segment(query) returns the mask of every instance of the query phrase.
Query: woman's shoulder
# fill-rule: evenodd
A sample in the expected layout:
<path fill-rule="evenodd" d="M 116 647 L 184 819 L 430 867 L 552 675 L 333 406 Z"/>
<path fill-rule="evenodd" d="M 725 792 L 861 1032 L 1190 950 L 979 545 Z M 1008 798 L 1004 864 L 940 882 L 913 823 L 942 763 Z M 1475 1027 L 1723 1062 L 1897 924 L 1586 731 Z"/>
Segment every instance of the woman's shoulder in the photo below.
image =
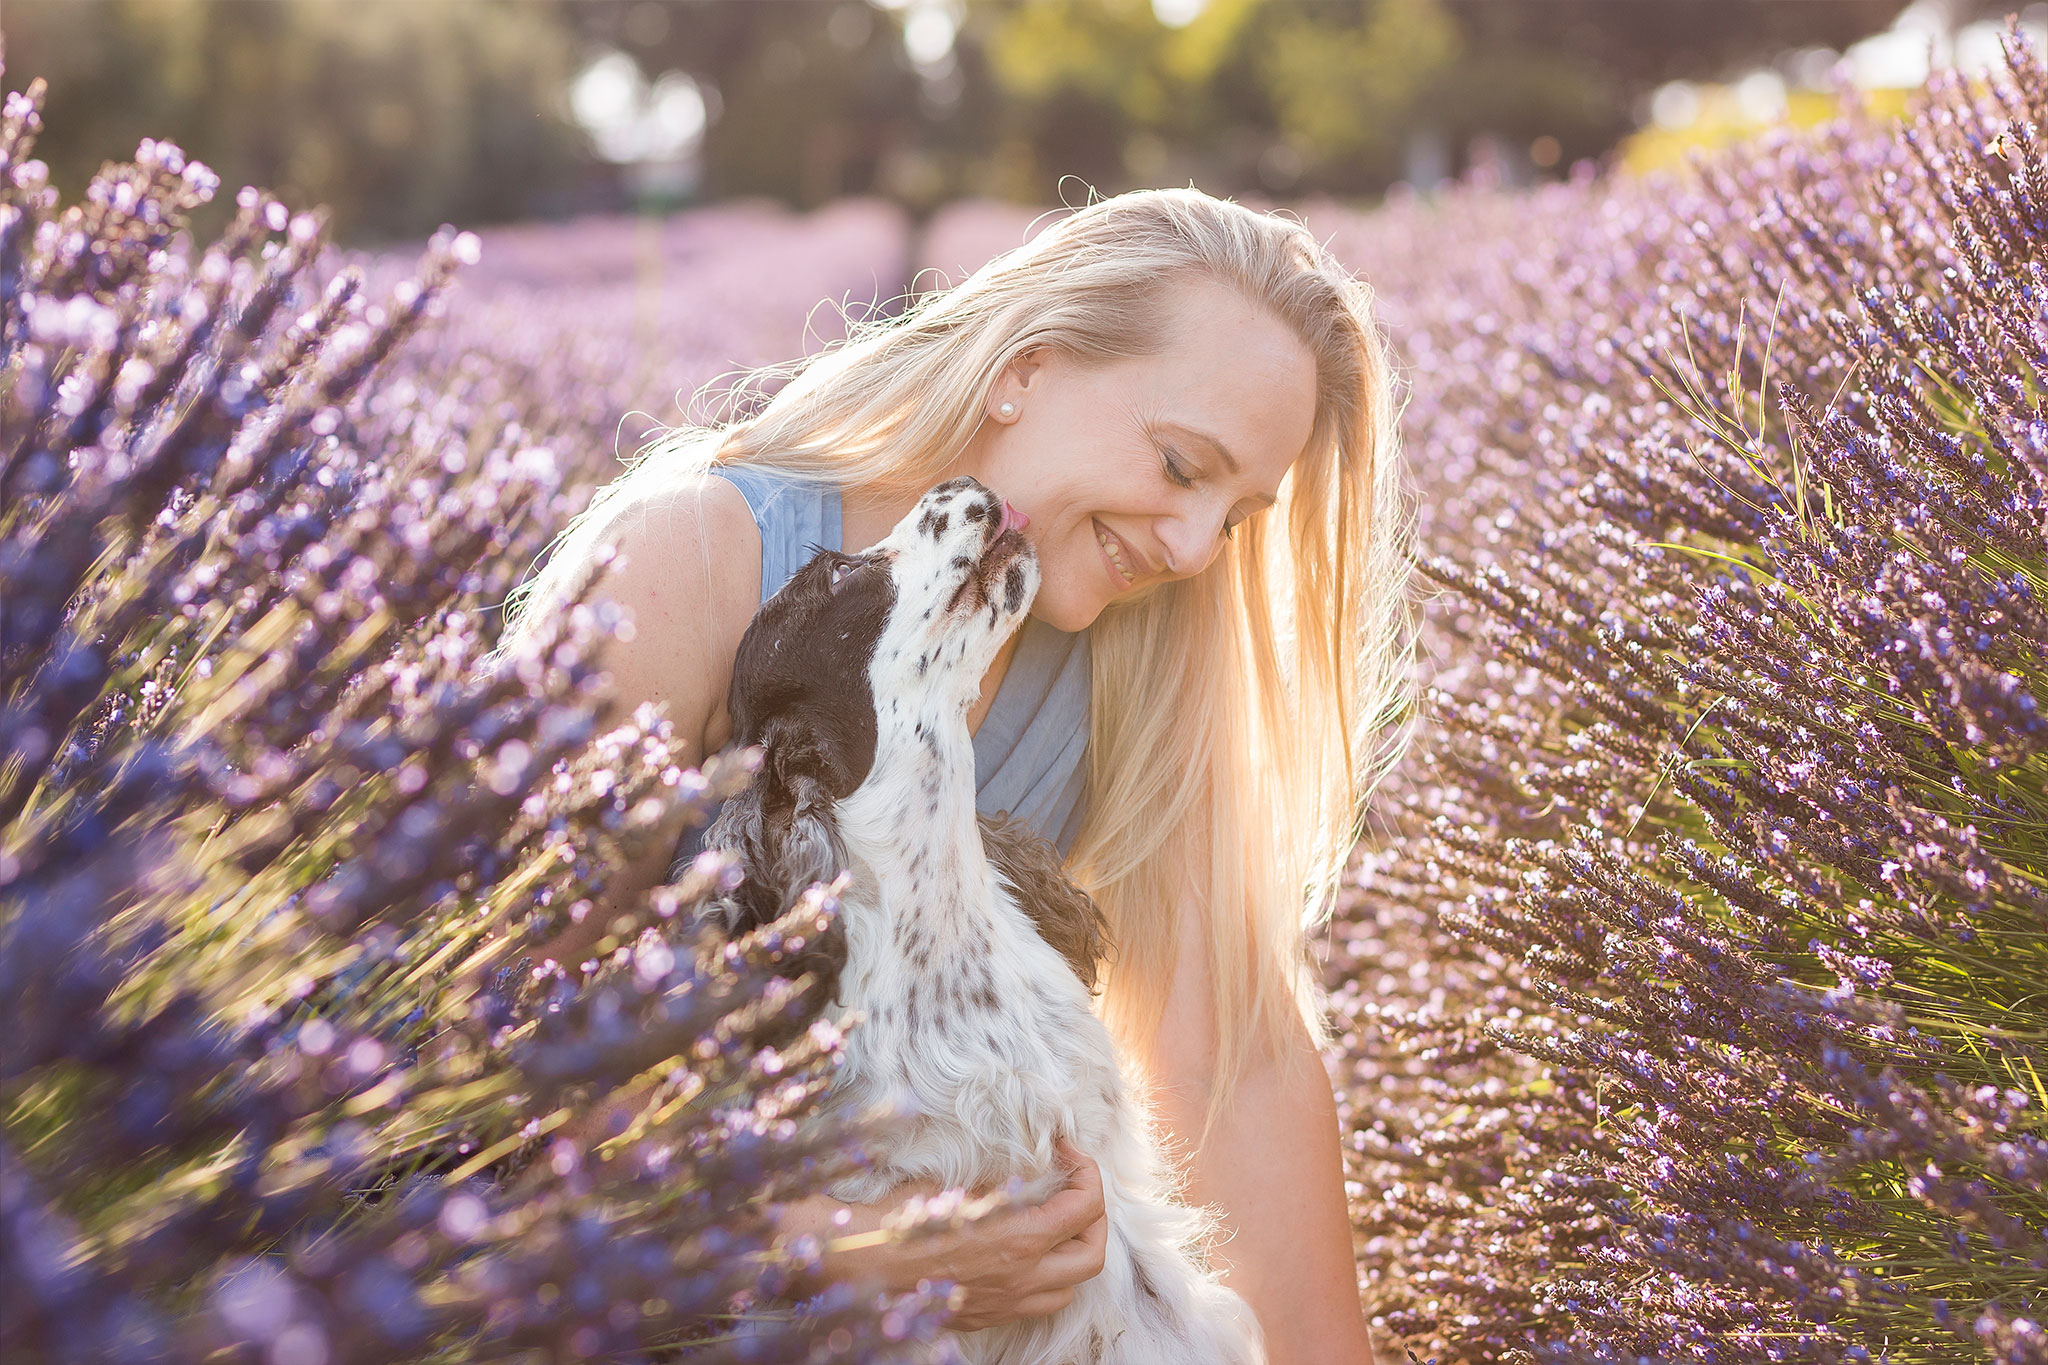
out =
<path fill-rule="evenodd" d="M 738 490 L 759 519 L 765 509 L 786 503 L 793 505 L 822 498 L 838 486 L 820 477 L 759 463 L 722 463 L 709 466 L 702 472 L 705 477 L 729 484 Z"/>
<path fill-rule="evenodd" d="M 654 589 L 684 589 L 703 594 L 694 599 L 703 605 L 742 604 L 757 584 L 762 539 L 753 506 L 745 492 L 732 480 L 694 471 L 641 494 L 614 516 L 605 539 L 624 557 L 615 570 Z M 752 618 L 752 604 L 745 602 L 747 618 Z"/>
<path fill-rule="evenodd" d="M 693 739 L 722 713 L 725 688 L 738 642 L 757 607 L 761 572 L 761 537 L 749 504 L 734 483 L 694 473 L 634 499 L 613 516 L 602 539 L 617 551 L 592 595 L 612 601 L 631 613 L 632 632 L 612 650 L 615 701 L 625 714 L 642 699 L 670 701 L 672 715 Z"/>

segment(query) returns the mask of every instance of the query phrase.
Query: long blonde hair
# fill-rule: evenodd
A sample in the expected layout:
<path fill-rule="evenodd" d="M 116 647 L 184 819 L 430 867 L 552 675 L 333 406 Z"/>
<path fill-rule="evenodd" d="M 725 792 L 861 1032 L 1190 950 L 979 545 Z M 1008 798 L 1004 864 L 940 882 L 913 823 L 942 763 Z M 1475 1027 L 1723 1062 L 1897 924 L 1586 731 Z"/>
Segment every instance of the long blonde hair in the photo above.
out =
<path fill-rule="evenodd" d="M 900 318 L 852 323 L 846 340 L 796 364 L 754 372 L 789 380 L 751 416 L 661 431 L 564 531 L 546 565 L 514 595 L 507 639 L 579 584 L 622 514 L 655 504 L 717 463 L 766 465 L 886 496 L 911 497 L 941 480 L 975 432 L 991 385 L 1011 358 L 1046 345 L 1084 363 L 1157 353 L 1171 314 L 1171 283 L 1205 276 L 1234 288 L 1292 328 L 1316 359 L 1317 406 L 1310 440 L 1284 481 L 1272 513 L 1248 518 L 1208 570 L 1107 608 L 1090 628 L 1093 684 L 1086 811 L 1067 869 L 1103 907 L 1115 947 L 1102 1012 L 1123 1045 L 1149 1064 L 1175 968 L 1177 909 L 1192 894 L 1206 934 L 1218 1052 L 1209 1110 L 1212 1121 L 1248 1062 L 1277 1052 L 1298 1017 L 1318 1043 L 1326 1032 L 1305 936 L 1326 914 L 1361 828 L 1365 798 L 1400 750 L 1413 636 L 1408 589 L 1408 497 L 1398 452 L 1394 385 L 1367 285 L 1347 272 L 1299 222 L 1190 190 L 1140 191 L 1092 201 L 958 283 L 916 299 Z"/>

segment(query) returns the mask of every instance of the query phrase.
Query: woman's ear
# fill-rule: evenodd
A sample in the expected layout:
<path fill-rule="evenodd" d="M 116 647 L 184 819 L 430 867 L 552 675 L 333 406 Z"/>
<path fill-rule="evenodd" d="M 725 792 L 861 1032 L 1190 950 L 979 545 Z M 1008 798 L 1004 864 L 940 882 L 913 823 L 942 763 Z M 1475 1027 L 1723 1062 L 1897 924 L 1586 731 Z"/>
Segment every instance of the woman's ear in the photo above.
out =
<path fill-rule="evenodd" d="M 998 374 L 996 382 L 992 387 L 989 401 L 992 409 L 999 410 L 1002 403 L 1008 401 L 1019 407 L 1027 399 L 1037 394 L 1044 381 L 1049 348 L 1037 345 L 1012 357 Z"/>

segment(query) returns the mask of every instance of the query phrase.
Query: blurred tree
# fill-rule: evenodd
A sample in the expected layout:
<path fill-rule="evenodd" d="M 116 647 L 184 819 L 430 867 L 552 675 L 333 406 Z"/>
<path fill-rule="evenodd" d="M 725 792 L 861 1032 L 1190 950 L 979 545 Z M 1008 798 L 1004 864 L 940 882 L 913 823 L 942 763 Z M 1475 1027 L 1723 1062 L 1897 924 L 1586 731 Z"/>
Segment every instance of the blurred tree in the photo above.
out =
<path fill-rule="evenodd" d="M 1548 138 L 1554 163 L 1603 152 L 1634 124 L 1649 90 L 1673 77 L 1713 78 L 1802 45 L 1840 46 L 1886 26 L 1906 0 L 1547 0 L 1541 5 L 1485 0 L 1220 0 L 1160 7 L 1144 0 L 967 0 L 970 16 L 961 41 L 986 47 L 991 71 L 1005 88 L 1008 130 L 1038 153 L 1032 177 L 1049 190 L 1054 171 L 1081 171 L 1105 190 L 1188 177 L 1218 191 L 1370 192 L 1408 174 L 1456 171 L 1476 138 L 1488 138 L 1517 149 Z M 1160 9 L 1178 10 L 1186 22 L 1169 26 Z"/>
<path fill-rule="evenodd" d="M 1457 56 L 1461 45 L 1458 31 L 1436 0 L 1377 0 L 1339 5 L 1303 4 L 1298 0 L 1284 9 L 1270 5 L 1264 47 L 1256 59 L 1265 87 L 1270 91 L 1279 130 L 1313 170 L 1351 165 L 1353 172 L 1377 172 L 1390 179 L 1399 174 L 1398 156 L 1418 98 Z"/>
<path fill-rule="evenodd" d="M 711 198 L 760 193 L 809 207 L 841 194 L 899 190 L 881 179 L 894 153 L 920 136 L 919 85 L 895 19 L 859 0 L 781 0 L 777 3 L 732 3 L 728 0 L 583 0 L 564 9 L 566 19 L 584 41 L 625 52 L 650 76 L 671 70 L 685 73 L 710 92 L 714 119 L 704 147 L 704 193 Z"/>
<path fill-rule="evenodd" d="M 1167 122 L 1176 97 L 1190 87 L 1165 67 L 1161 27 L 1148 0 L 1041 0 L 1026 5 L 986 6 L 985 42 L 991 72 L 1009 98 L 1004 102 L 1004 132 L 1032 149 L 1038 196 L 1049 195 L 1054 174 L 1070 174 L 1096 185 L 1126 182 L 1124 151 L 1134 131 Z M 972 25 L 966 31 L 971 42 L 979 35 Z"/>
<path fill-rule="evenodd" d="M 879 192 L 920 212 L 965 193 L 1040 202 L 1077 196 L 1070 175 L 1101 191 L 1192 182 L 1219 193 L 1368 195 L 1402 178 L 1425 184 L 1495 154 L 1518 176 L 1605 154 L 1641 120 L 1649 91 L 1670 78 L 1717 79 L 1802 46 L 1842 47 L 1887 25 L 1903 0 L 1005 0 L 5 0 L 9 87 L 40 73 L 52 81 L 44 155 L 61 190 L 74 195 L 104 159 L 130 154 L 141 136 L 169 136 L 235 184 L 257 182 L 298 202 L 332 204 L 344 241 L 419 235 L 444 220 L 469 224 L 627 203 L 621 169 L 599 159 L 569 114 L 567 87 L 599 53 L 624 52 L 648 79 L 684 72 L 706 99 L 697 196 L 765 195 L 808 208 L 840 194 Z M 1953 0 L 1961 16 L 2000 0 Z"/>
<path fill-rule="evenodd" d="M 1189 178 L 1220 189 L 1371 189 L 1399 176 L 1405 136 L 1418 101 L 1461 50 L 1461 37 L 1440 0 L 1210 0 L 1179 27 L 1165 24 L 1149 0 L 974 0 L 965 36 L 987 46 L 992 70 L 1010 95 L 1010 118 L 1044 163 L 1044 171 L 1075 171 L 1109 191 L 1136 182 Z"/>
<path fill-rule="evenodd" d="M 1604 72 L 1607 84 L 1624 91 L 1645 91 L 1671 79 L 1718 80 L 1790 49 L 1811 46 L 1842 47 L 1885 28 L 1905 7 L 1906 0 L 1625 0 L 1546 0 L 1542 5 L 1504 4 L 1494 0 L 1440 0 L 1470 39 L 1474 52 L 1546 53 L 1570 57 L 1579 68 Z M 1997 7 L 1996 0 L 1951 0 L 1958 14 L 1968 5 Z"/>
<path fill-rule="evenodd" d="M 1801 48 L 1842 48 L 1887 26 L 1905 6 L 1906 0 L 1551 0 L 1539 6 L 1497 3 L 1493 0 L 1439 0 L 1466 38 L 1463 58 L 1441 73 L 1417 107 L 1423 123 L 1455 148 L 1489 134 L 1518 149 L 1552 138 L 1551 159 L 1560 169 L 1577 158 L 1602 156 L 1641 121 L 1648 95 L 1666 80 L 1722 80 Z"/>
<path fill-rule="evenodd" d="M 229 187 L 256 183 L 294 203 L 330 205 L 338 238 L 359 243 L 422 235 L 446 220 L 471 225 L 531 216 L 549 204 L 543 196 L 595 168 L 580 133 L 569 120 L 564 93 L 578 58 L 575 40 L 552 0 L 304 0 L 287 4 L 221 0 L 6 0 L 7 88 L 20 89 L 38 74 L 50 81 L 46 132 L 38 147 L 63 195 L 74 198 L 103 161 L 130 156 L 142 137 L 168 138 L 217 171 Z M 194 231 L 204 240 L 233 210 L 233 194 L 224 194 L 194 219 Z"/>

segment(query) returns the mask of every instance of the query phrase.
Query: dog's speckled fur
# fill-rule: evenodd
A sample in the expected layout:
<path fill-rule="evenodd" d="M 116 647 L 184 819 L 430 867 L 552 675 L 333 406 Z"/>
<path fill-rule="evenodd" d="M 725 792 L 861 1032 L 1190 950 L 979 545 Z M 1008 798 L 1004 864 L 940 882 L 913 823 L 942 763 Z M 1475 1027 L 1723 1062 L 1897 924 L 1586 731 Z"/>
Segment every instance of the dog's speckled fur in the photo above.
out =
<path fill-rule="evenodd" d="M 1063 1137 L 1100 1164 L 1109 1225 L 1106 1265 L 1060 1313 L 957 1336 L 967 1359 L 987 1365 L 1250 1365 L 1263 1359 L 1256 1325 L 1244 1303 L 1198 1265 L 1203 1219 L 1168 1196 L 1165 1166 L 1126 1087 L 1110 1037 L 1089 1004 L 1102 938 L 1096 907 L 1059 875 L 1057 854 L 1027 831 L 977 819 L 972 741 L 965 719 L 999 647 L 1022 622 L 1039 584 L 1037 561 L 1021 533 L 1001 530 L 1001 499 L 964 477 L 933 488 L 887 538 L 860 556 L 822 552 L 757 614 L 736 658 L 731 700 L 735 740 L 766 748 L 760 781 L 726 808 L 706 844 L 740 849 L 746 882 L 713 912 L 729 930 L 778 916 L 807 884 L 848 869 L 852 883 L 841 896 L 843 941 L 829 948 L 843 1006 L 856 1017 L 837 1086 L 892 1117 L 877 1167 L 833 1191 L 848 1202 L 880 1202 L 898 1185 L 921 1177 L 982 1193 L 1018 1183 L 1027 1199 L 1041 1199 L 1065 1183 L 1054 1146 Z"/>

